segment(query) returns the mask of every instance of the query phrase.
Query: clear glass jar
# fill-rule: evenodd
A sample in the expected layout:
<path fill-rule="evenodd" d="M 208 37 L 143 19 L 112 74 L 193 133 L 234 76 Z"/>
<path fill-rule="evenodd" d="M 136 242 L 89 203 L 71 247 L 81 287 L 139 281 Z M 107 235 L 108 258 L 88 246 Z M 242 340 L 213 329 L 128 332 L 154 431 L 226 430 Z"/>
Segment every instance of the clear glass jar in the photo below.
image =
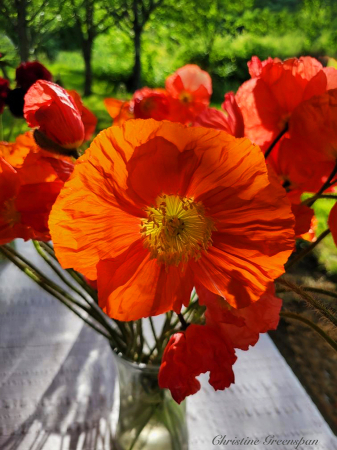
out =
<path fill-rule="evenodd" d="M 115 359 L 117 364 L 119 377 L 120 405 L 119 418 L 116 432 L 117 450 L 188 450 L 188 439 L 185 402 L 179 405 L 173 399 L 169 391 L 158 386 L 158 376 L 159 366 L 152 366 L 134 363 L 116 355 Z"/>

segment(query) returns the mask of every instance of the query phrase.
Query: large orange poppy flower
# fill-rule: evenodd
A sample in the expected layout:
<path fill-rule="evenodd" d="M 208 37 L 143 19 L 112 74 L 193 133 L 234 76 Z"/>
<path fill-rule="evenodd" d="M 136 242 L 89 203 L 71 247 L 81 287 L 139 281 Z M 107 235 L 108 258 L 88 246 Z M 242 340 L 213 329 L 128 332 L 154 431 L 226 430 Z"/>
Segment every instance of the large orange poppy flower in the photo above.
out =
<path fill-rule="evenodd" d="M 49 224 L 57 256 L 63 267 L 73 267 L 92 280 L 97 278 L 100 304 L 111 317 L 123 320 L 134 320 L 173 309 L 179 312 L 183 303 L 187 304 L 196 279 L 214 293 L 219 293 L 234 307 L 246 306 L 260 298 L 269 282 L 283 273 L 283 265 L 293 249 L 293 218 L 284 191 L 278 182 L 269 181 L 263 153 L 246 139 L 236 139 L 226 133 L 208 129 L 152 120 L 130 120 L 121 127 L 112 127 L 99 134 L 85 154 L 76 163 L 74 173 L 66 184 L 52 210 Z"/>
<path fill-rule="evenodd" d="M 321 95 L 329 89 L 336 88 L 337 84 L 336 69 L 324 69 L 316 59 L 309 57 L 294 58 L 284 61 L 269 59 L 263 62 L 259 61 L 257 57 L 252 57 L 255 59 L 248 63 L 252 75 L 252 79 L 244 83 L 239 89 L 236 95 L 236 99 L 244 117 L 245 135 L 264 150 L 268 147 L 273 140 L 285 127 L 295 108 L 302 102 L 316 95 Z"/>

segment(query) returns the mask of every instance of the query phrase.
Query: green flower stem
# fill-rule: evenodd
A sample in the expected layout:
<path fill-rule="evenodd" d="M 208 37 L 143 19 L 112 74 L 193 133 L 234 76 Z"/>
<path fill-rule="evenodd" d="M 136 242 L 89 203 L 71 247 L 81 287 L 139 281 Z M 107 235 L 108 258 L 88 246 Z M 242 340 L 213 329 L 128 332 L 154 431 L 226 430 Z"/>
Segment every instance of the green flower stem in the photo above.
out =
<path fill-rule="evenodd" d="M 72 269 L 66 269 L 67 273 L 86 291 L 93 300 L 90 304 L 101 316 L 106 317 L 106 315 L 102 311 L 97 305 L 98 304 L 97 291 L 89 286 L 86 282 L 81 274 Z M 123 346 L 125 346 L 129 339 L 129 335 L 126 330 L 126 324 L 117 320 L 113 320 L 119 329 L 123 337 L 124 343 L 122 339 Z M 57 259 L 55 255 L 53 247 L 49 243 L 40 241 L 39 243 L 44 250 L 59 264 Z"/>
<path fill-rule="evenodd" d="M 149 320 L 152 332 L 156 345 L 157 349 L 158 347 L 158 342 L 159 344 L 155 329 L 152 317 L 150 315 Z"/>
<path fill-rule="evenodd" d="M 72 269 L 65 269 L 74 280 L 93 298 L 96 303 L 98 302 L 97 299 L 97 292 L 92 287 L 87 284 L 83 277 L 79 273 Z M 40 241 L 39 243 L 43 250 L 59 264 L 58 260 L 56 256 L 53 248 L 50 244 L 46 242 Z"/>
<path fill-rule="evenodd" d="M 143 326 L 142 319 L 141 319 L 136 322 L 137 330 L 137 334 L 139 337 L 139 345 L 137 351 L 137 362 L 140 362 L 143 352 L 144 343 Z"/>
<path fill-rule="evenodd" d="M 335 200 L 337 199 L 337 195 L 336 195 L 323 194 L 319 196 L 319 199 L 323 198 L 326 199 L 331 199 Z"/>
<path fill-rule="evenodd" d="M 280 316 L 285 318 L 292 319 L 299 321 L 307 325 L 317 332 L 336 352 L 337 350 L 337 342 L 333 340 L 330 336 L 327 335 L 327 333 L 313 322 L 306 318 L 298 314 L 287 311 L 280 311 Z"/>
<path fill-rule="evenodd" d="M 47 292 L 57 299 L 94 330 L 105 337 L 115 345 L 111 337 L 89 320 L 81 314 L 75 309 L 71 303 L 71 301 L 65 298 L 58 292 L 54 290 L 43 281 L 30 267 L 26 265 L 21 261 L 10 253 L 5 246 L 0 246 L 0 252 L 4 255 L 15 265 L 24 273 L 31 278 L 34 282 L 40 286 Z M 72 303 L 76 304 L 75 302 Z"/>
<path fill-rule="evenodd" d="M 329 228 L 326 230 L 317 237 L 316 241 L 310 244 L 310 246 L 303 250 L 297 255 L 292 259 L 286 263 L 284 267 L 285 267 L 286 272 L 288 270 L 299 261 L 313 250 L 326 236 L 330 234 L 330 230 Z"/>
<path fill-rule="evenodd" d="M 83 293 L 75 286 L 71 283 L 69 281 L 64 275 L 62 270 L 55 266 L 49 258 L 42 249 L 41 246 L 38 241 L 33 240 L 33 244 L 38 253 L 44 260 L 49 266 L 57 275 L 61 280 L 66 285 L 75 292 L 87 302 L 87 299 Z"/>
<path fill-rule="evenodd" d="M 136 435 L 128 450 L 133 450 L 134 446 L 135 446 L 140 435 L 143 430 L 154 414 L 159 405 L 154 405 L 150 410 L 148 415 L 146 416 L 144 421 L 141 424 L 136 433 Z"/>
<path fill-rule="evenodd" d="M 303 291 L 316 293 L 321 294 L 325 296 L 329 296 L 335 298 L 337 298 L 337 292 L 335 292 L 319 288 L 317 288 L 309 286 L 303 286 L 301 287 Z M 289 293 L 294 292 L 289 288 L 284 288 L 282 289 L 276 288 L 276 293 L 278 294 L 285 293 Z"/>
<path fill-rule="evenodd" d="M 183 314 L 179 313 L 181 314 L 178 314 L 179 322 L 180 320 L 182 330 L 186 330 L 189 324 L 188 324 L 184 318 Z"/>
<path fill-rule="evenodd" d="M 335 292 L 319 288 L 312 287 L 308 286 L 304 286 L 302 289 L 307 292 L 311 292 L 328 296 L 335 298 L 337 298 L 337 292 Z"/>
<path fill-rule="evenodd" d="M 113 335 L 115 340 L 120 341 L 119 343 L 123 346 L 124 344 L 120 337 L 116 334 L 116 330 L 115 330 L 107 317 L 103 312 L 96 304 L 93 300 L 91 300 L 87 297 L 78 289 L 74 285 L 69 282 L 62 272 L 62 270 L 55 266 L 45 253 L 38 242 L 33 240 L 33 244 L 38 253 L 51 268 L 65 284 L 83 299 L 90 307 L 80 304 L 79 306 L 86 310 L 87 313 L 98 321 L 109 333 Z"/>
<path fill-rule="evenodd" d="M 1 248 L 9 253 L 15 258 L 22 263 L 24 267 L 28 268 L 31 273 L 35 274 L 35 276 L 39 278 L 40 282 L 38 284 L 44 288 L 48 287 L 48 292 L 60 300 L 59 296 L 71 303 L 82 309 L 101 325 L 112 336 L 107 339 L 113 340 L 118 343 L 119 348 L 124 348 L 125 344 L 121 338 L 112 327 L 112 324 L 108 323 L 103 312 L 101 312 L 94 302 L 89 303 L 89 307 L 78 301 L 58 285 L 48 278 L 37 268 L 25 258 L 7 245 L 0 247 Z M 98 309 L 92 310 L 94 305 Z M 55 291 L 60 295 L 54 295 Z M 108 334 L 104 337 L 110 336 Z"/>
<path fill-rule="evenodd" d="M 309 303 L 316 309 L 320 311 L 322 315 L 323 315 L 332 323 L 337 327 L 337 319 L 329 309 L 322 303 L 318 300 L 313 297 L 306 292 L 299 286 L 287 280 L 282 279 L 278 279 L 277 282 L 282 285 L 289 288 L 303 299 Z"/>

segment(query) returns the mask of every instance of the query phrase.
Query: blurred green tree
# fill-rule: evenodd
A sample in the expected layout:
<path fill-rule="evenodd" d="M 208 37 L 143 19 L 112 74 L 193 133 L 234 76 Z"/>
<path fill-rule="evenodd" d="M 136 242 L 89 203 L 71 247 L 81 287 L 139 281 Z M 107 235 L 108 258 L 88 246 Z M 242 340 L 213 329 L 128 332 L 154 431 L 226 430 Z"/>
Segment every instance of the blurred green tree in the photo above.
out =
<path fill-rule="evenodd" d="M 66 0 L 0 0 L 0 26 L 17 46 L 21 62 L 27 61 L 32 53 L 36 53 L 40 42 L 49 34 L 53 33 L 60 25 L 61 18 L 60 11 Z"/>
<path fill-rule="evenodd" d="M 141 49 L 142 48 L 141 43 L 142 34 L 146 25 L 149 21 L 154 12 L 165 4 L 168 0 L 121 0 L 120 3 L 119 13 L 123 19 L 119 23 L 119 25 L 122 29 L 131 34 L 133 40 L 134 50 L 134 63 L 130 83 L 130 87 L 133 91 L 138 89 L 142 86 Z"/>
<path fill-rule="evenodd" d="M 98 35 L 106 33 L 110 27 L 123 19 L 124 12 L 121 8 L 119 2 L 114 0 L 70 0 L 66 2 L 62 11 L 62 18 L 66 23 L 70 23 L 74 22 L 76 30 L 80 39 L 82 55 L 84 60 L 85 68 L 84 96 L 88 96 L 92 94 L 92 53 L 94 40 Z"/>

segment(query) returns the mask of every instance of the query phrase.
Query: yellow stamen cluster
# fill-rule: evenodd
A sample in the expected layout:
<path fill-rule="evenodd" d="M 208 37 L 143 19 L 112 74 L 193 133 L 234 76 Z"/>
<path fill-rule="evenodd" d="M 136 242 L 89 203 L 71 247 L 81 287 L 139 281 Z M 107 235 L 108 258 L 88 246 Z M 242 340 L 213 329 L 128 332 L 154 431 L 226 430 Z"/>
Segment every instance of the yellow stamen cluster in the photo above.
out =
<path fill-rule="evenodd" d="M 144 246 L 149 249 L 151 255 L 151 259 L 157 259 L 161 264 L 178 266 L 182 262 L 186 262 L 191 258 L 198 260 L 201 256 L 201 252 L 206 250 L 211 246 L 212 242 L 211 236 L 212 232 L 215 228 L 212 219 L 206 216 L 203 205 L 199 202 L 194 202 L 193 198 L 182 197 L 175 195 L 167 195 L 163 194 L 156 199 L 156 206 L 147 209 L 148 218 L 142 220 L 141 232 L 144 238 Z"/>
<path fill-rule="evenodd" d="M 183 103 L 187 103 L 185 104 L 192 102 L 193 98 L 192 94 L 186 91 L 182 91 L 179 96 L 179 100 Z"/>

